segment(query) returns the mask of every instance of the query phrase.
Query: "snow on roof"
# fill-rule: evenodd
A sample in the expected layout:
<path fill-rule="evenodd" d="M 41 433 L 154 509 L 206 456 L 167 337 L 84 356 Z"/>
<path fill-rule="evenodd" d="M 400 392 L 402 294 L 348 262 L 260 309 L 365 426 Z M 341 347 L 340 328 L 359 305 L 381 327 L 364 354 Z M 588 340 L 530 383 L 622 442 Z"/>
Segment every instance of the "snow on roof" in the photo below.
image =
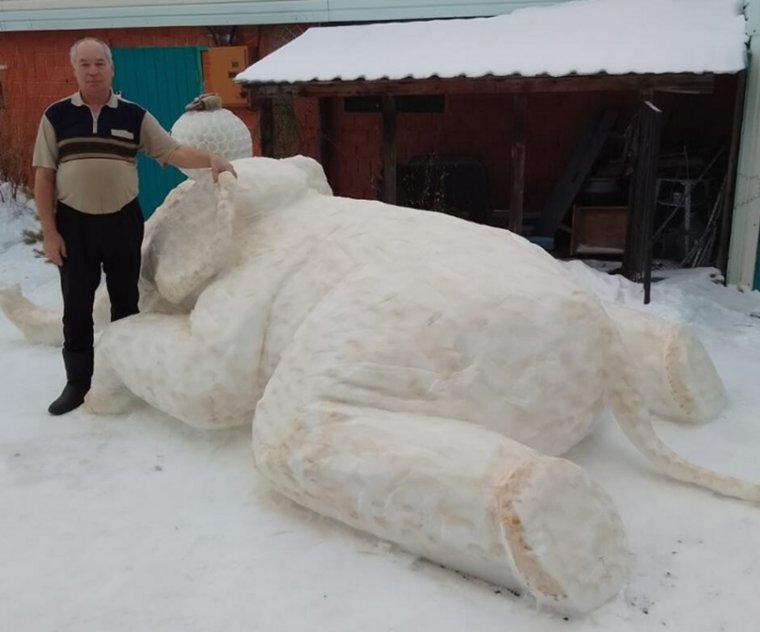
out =
<path fill-rule="evenodd" d="M 495 76 L 553 76 L 611 74 L 708 73 L 736 73 L 746 66 L 746 32 L 741 0 L 580 0 L 554 5 L 517 10 L 510 14 L 486 18 L 422 21 L 331 27 L 315 27 L 238 74 L 235 80 L 242 83 L 286 83 L 316 81 L 387 80 Z"/>

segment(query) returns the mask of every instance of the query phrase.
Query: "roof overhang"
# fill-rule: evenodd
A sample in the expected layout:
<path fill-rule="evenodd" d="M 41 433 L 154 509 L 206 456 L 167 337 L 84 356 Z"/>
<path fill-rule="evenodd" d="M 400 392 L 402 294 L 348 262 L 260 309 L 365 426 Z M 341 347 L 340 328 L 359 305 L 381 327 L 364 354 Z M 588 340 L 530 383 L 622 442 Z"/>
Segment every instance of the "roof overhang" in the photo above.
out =
<path fill-rule="evenodd" d="M 579 0 L 550 6 L 525 9 L 494 17 L 312 28 L 243 71 L 234 79 L 260 95 L 293 94 L 316 95 L 439 92 L 531 92 L 564 90 L 621 89 L 633 89 L 699 82 L 715 74 L 737 74 L 747 66 L 746 25 L 740 3 L 721 0 Z"/>
<path fill-rule="evenodd" d="M 247 85 L 254 97 L 302 96 L 313 97 L 337 97 L 390 94 L 396 95 L 457 94 L 550 93 L 600 91 L 642 91 L 653 90 L 697 94 L 710 94 L 713 90 L 715 76 L 710 73 L 699 74 L 689 73 L 667 73 L 658 75 L 643 75 L 639 74 L 554 77 L 524 77 L 436 78 L 399 80 L 323 81 L 284 83 L 253 83 Z"/>

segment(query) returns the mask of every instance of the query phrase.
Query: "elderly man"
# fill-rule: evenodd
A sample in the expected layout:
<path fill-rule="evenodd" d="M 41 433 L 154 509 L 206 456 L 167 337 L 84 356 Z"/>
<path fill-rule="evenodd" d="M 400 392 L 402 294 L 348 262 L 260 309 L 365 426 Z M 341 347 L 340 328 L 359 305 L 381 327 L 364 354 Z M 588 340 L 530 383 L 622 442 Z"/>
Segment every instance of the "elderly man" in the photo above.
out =
<path fill-rule="evenodd" d="M 78 92 L 49 106 L 42 117 L 34 150 L 35 200 L 42 228 L 44 254 L 59 267 L 64 308 L 63 324 L 64 340 L 63 356 L 67 379 L 63 393 L 48 407 L 52 415 L 67 413 L 80 405 L 89 389 L 93 368 L 93 304 L 95 291 L 100 282 L 102 265 L 111 303 L 111 319 L 116 320 L 138 312 L 138 283 L 143 232 L 143 216 L 137 200 L 138 191 L 136 156 L 139 150 L 163 164 L 195 169 L 210 168 L 214 181 L 221 171 L 235 172 L 229 162 L 221 157 L 176 142 L 145 109 L 114 94 L 111 89 L 114 72 L 111 51 L 103 41 L 88 37 L 77 41 L 71 49 L 71 61 L 78 86 Z"/>

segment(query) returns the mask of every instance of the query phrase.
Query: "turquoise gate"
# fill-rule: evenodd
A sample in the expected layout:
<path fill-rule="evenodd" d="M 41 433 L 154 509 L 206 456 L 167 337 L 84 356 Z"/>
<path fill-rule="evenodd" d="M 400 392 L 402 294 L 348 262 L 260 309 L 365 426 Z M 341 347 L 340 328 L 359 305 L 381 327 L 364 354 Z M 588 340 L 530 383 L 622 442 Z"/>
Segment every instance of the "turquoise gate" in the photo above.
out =
<path fill-rule="evenodd" d="M 182 114 L 186 104 L 203 92 L 201 53 L 206 47 L 150 47 L 146 48 L 121 48 L 113 49 L 115 71 L 114 90 L 130 101 L 134 101 L 148 110 L 155 116 L 165 129 L 169 130 L 178 117 Z M 139 154 L 138 159 L 138 172 L 140 187 L 139 199 L 145 218 L 149 217 L 162 202 L 169 191 L 186 178 L 176 169 L 169 166 L 163 168 L 151 159 Z"/>

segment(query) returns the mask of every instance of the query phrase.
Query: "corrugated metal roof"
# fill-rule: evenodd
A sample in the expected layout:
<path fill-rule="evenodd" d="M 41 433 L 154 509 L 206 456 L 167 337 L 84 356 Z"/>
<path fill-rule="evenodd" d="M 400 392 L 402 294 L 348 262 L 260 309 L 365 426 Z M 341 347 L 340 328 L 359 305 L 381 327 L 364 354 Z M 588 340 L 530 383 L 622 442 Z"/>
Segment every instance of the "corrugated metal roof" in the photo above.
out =
<path fill-rule="evenodd" d="M 499 76 L 554 76 L 612 74 L 707 73 L 736 73 L 746 66 L 745 22 L 740 0 L 583 0 L 546 7 L 528 8 L 498 17 L 313 28 L 239 74 L 235 80 L 245 84 L 327 81 L 380 80 Z"/>

